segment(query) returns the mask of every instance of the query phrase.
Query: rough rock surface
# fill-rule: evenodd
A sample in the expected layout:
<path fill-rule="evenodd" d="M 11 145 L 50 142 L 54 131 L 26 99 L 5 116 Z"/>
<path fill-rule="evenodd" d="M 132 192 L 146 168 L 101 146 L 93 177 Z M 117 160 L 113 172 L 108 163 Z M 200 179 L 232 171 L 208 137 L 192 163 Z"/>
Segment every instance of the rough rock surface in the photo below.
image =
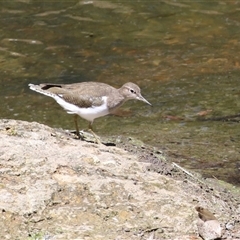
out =
<path fill-rule="evenodd" d="M 40 124 L 11 120 L 0 120 L 0 180 L 0 209 L 2 213 L 0 217 L 0 239 L 91 239 L 122 239 L 148 239 L 195 240 L 200 239 L 197 230 L 198 215 L 195 207 L 200 206 L 210 209 L 222 225 L 224 230 L 223 239 L 240 239 L 239 224 L 240 217 L 239 192 L 232 186 L 233 193 L 218 185 L 190 175 L 167 162 L 166 158 L 160 154 L 156 161 L 147 161 L 147 155 L 156 157 L 156 153 L 150 153 L 143 147 L 133 146 L 139 154 L 133 154 L 120 148 L 96 144 L 78 140 L 67 134 Z"/>

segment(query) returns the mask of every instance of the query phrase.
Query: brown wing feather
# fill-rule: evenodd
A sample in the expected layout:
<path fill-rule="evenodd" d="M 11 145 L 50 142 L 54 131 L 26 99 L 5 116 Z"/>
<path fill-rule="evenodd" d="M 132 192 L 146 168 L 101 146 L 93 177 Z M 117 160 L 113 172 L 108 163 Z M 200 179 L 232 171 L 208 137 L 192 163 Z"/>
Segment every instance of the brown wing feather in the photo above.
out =
<path fill-rule="evenodd" d="M 64 93 L 62 94 L 58 94 L 59 96 L 65 100 L 65 101 L 75 105 L 82 108 L 89 108 L 93 106 L 99 106 L 103 104 L 103 102 L 102 97 L 91 97 L 87 95 L 74 95 L 70 93 Z"/>
<path fill-rule="evenodd" d="M 44 90 L 46 90 L 57 95 L 65 100 L 65 101 L 78 106 L 81 107 L 88 108 L 92 106 L 99 106 L 104 103 L 103 102 L 102 96 L 106 96 L 107 92 L 112 91 L 116 91 L 116 89 L 108 85 L 103 83 L 91 82 L 81 82 L 83 83 L 67 84 L 41 84 L 40 87 Z M 88 94 L 85 93 L 88 92 Z"/>

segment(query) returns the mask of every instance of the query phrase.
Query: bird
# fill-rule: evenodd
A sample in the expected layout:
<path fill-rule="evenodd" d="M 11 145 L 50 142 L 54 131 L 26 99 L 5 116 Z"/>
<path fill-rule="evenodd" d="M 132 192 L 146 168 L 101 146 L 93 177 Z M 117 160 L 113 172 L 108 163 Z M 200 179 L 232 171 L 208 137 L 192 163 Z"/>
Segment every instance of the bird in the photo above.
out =
<path fill-rule="evenodd" d="M 198 213 L 199 218 L 203 221 L 206 222 L 204 221 L 215 220 L 217 219 L 209 210 L 199 206 L 195 207 L 195 208 Z"/>
<path fill-rule="evenodd" d="M 94 133 L 92 126 L 95 119 L 112 113 L 118 108 L 125 102 L 131 99 L 139 100 L 148 104 L 148 105 L 152 105 L 141 94 L 141 90 L 137 84 L 130 82 L 124 84 L 118 89 L 105 83 L 97 82 L 78 82 L 80 83 L 65 84 L 43 83 L 38 85 L 32 84 L 33 83 L 28 84 L 29 88 L 34 91 L 52 98 L 62 107 L 66 110 L 68 114 L 74 114 L 74 121 L 76 129 L 76 133 L 79 138 L 81 138 L 77 121 L 78 116 L 88 121 L 88 129 L 92 134 L 94 136 L 97 143 L 100 143 L 99 137 Z"/>

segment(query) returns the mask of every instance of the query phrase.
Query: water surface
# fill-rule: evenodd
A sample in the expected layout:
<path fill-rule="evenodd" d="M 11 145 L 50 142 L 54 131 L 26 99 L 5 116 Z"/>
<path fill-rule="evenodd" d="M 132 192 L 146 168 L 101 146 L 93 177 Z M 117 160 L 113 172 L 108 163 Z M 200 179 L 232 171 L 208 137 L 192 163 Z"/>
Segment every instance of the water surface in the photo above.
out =
<path fill-rule="evenodd" d="M 122 135 L 136 137 L 160 149 L 164 149 L 168 155 L 184 167 L 195 169 L 207 176 L 215 177 L 239 184 L 240 166 L 239 154 L 240 150 L 240 135 L 238 118 L 231 116 L 239 113 L 239 101 L 240 89 L 239 85 L 240 67 L 239 53 L 240 47 L 240 2 L 236 1 L 189 2 L 175 1 L 71 1 L 39 2 L 28 0 L 5 2 L 1 3 L 0 40 L 1 100 L 0 117 L 40 122 L 55 127 L 73 130 L 72 116 L 66 114 L 53 100 L 29 90 L 26 84 L 43 82 L 66 83 L 85 81 L 99 81 L 118 87 L 129 81 L 135 82 L 141 87 L 143 96 L 153 104 L 152 108 L 140 102 L 127 102 L 119 116 L 110 116 L 98 119 L 94 123 L 95 131 L 101 136 Z M 87 122 L 81 119 L 81 127 L 86 128 Z"/>

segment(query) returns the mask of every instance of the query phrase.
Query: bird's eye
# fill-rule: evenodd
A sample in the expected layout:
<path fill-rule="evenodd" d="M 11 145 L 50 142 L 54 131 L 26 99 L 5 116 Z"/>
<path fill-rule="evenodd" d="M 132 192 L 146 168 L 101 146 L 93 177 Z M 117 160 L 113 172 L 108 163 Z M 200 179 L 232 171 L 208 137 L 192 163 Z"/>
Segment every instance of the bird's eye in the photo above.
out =
<path fill-rule="evenodd" d="M 131 94 L 132 93 L 134 93 L 136 92 L 132 89 L 130 89 Z"/>

